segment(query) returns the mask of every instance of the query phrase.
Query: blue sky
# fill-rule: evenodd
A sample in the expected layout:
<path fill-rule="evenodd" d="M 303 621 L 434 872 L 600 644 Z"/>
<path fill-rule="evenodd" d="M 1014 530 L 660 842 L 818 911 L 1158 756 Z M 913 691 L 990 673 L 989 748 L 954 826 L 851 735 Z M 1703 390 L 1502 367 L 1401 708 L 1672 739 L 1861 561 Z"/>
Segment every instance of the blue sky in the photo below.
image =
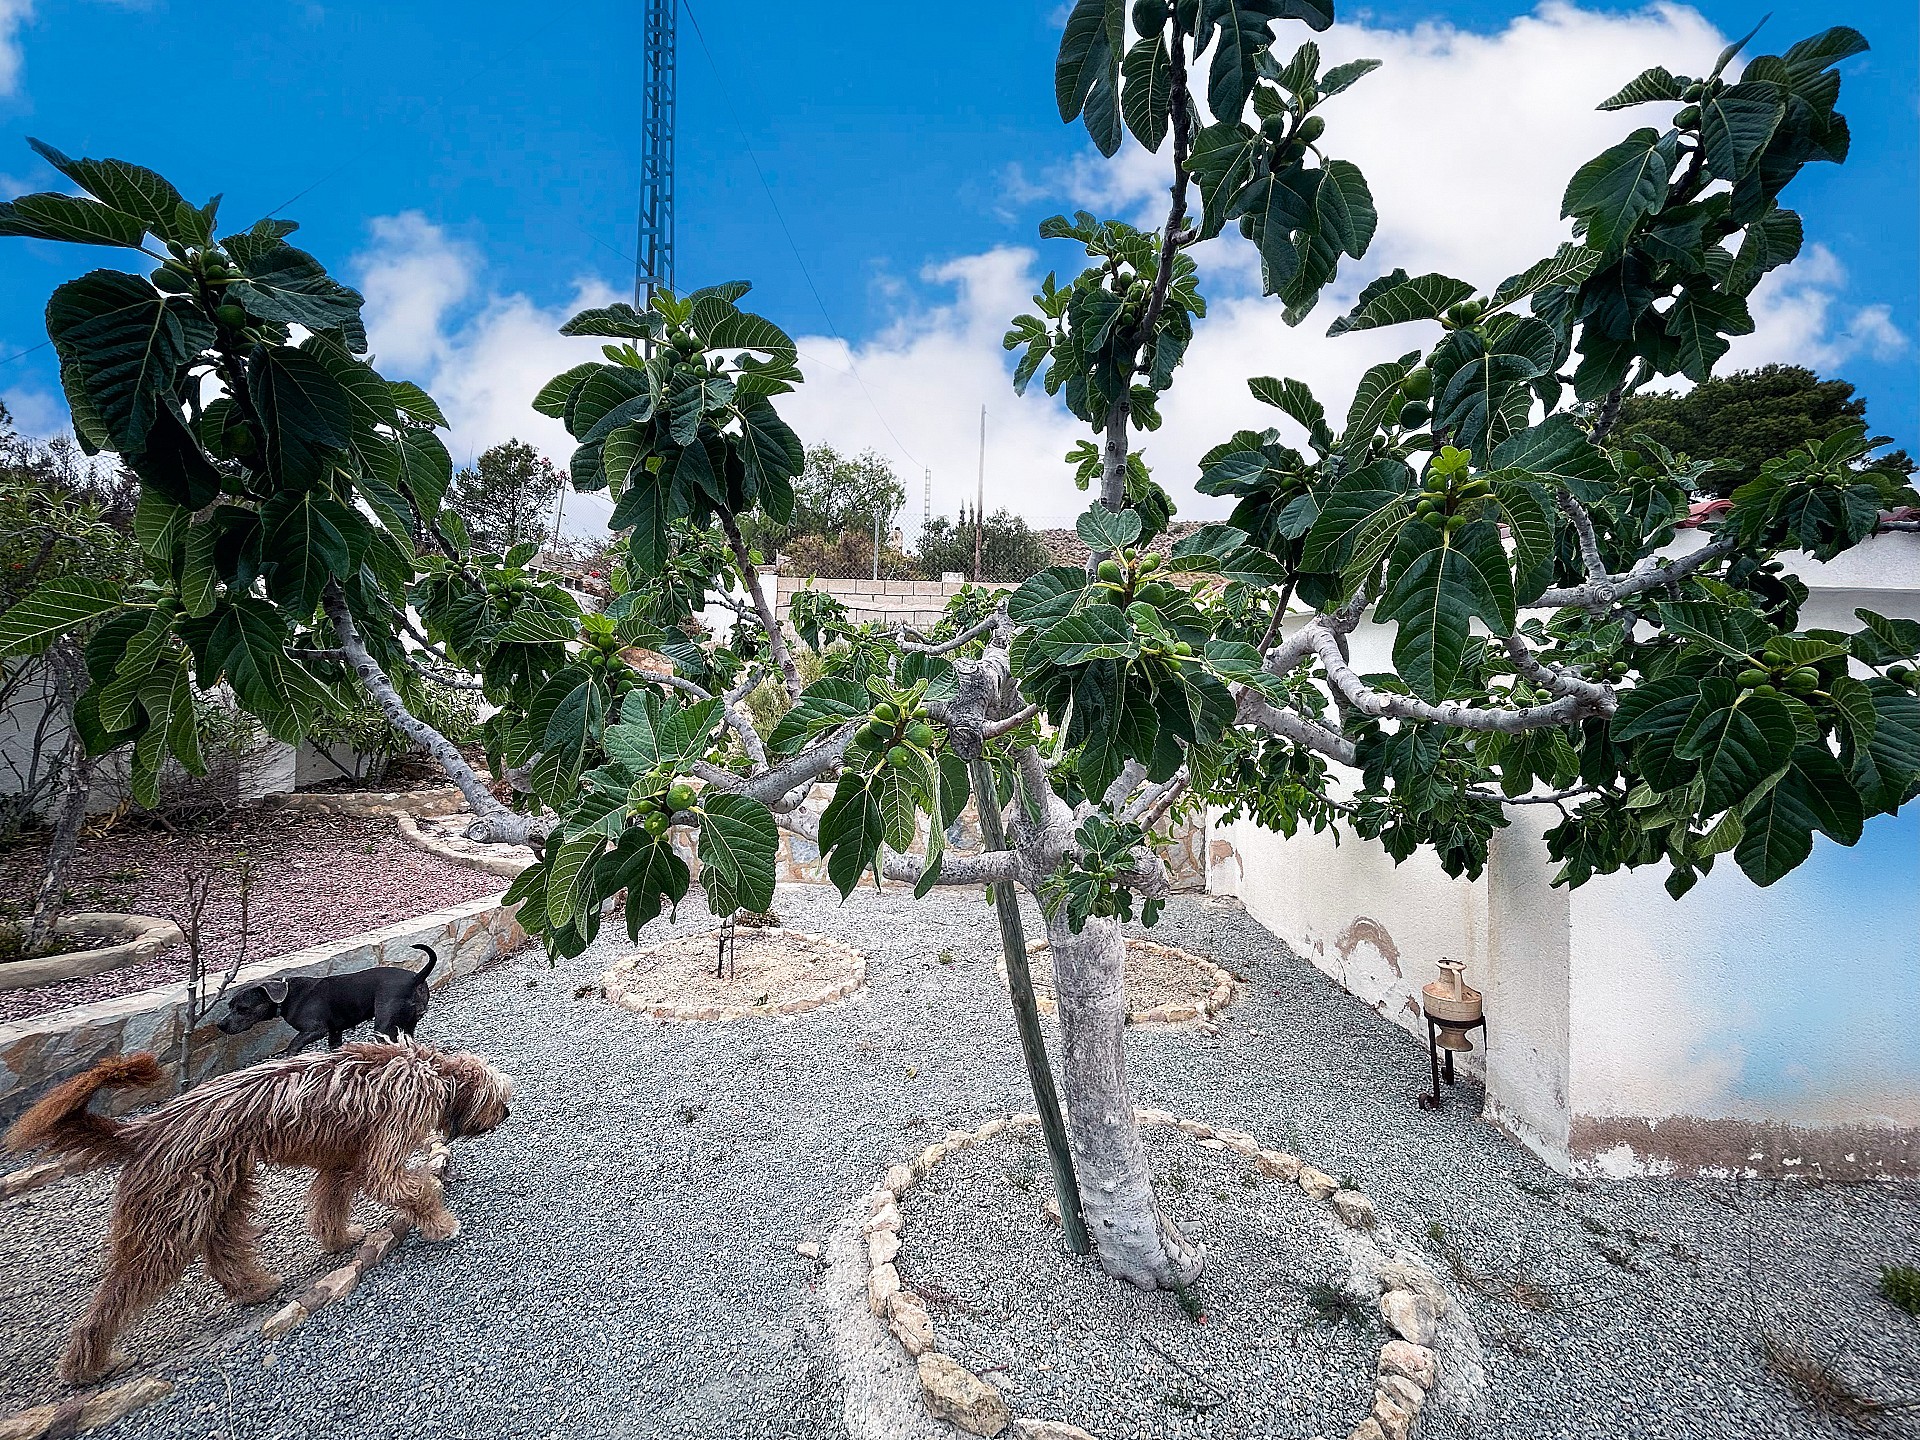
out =
<path fill-rule="evenodd" d="M 0 0 L 0 194 L 50 186 L 57 178 L 24 147 L 30 133 L 75 153 L 122 156 L 162 169 L 192 197 L 223 190 L 229 224 L 284 206 L 308 246 L 385 305 L 384 361 L 451 392 L 457 454 L 539 425 L 523 408 L 546 352 L 532 341 L 579 294 L 630 285 L 637 141 L 638 3 L 589 0 L 532 10 L 495 1 L 241 5 L 212 0 Z M 1033 229 L 1043 215 L 1096 197 L 1142 215 L 1158 174 L 1142 163 L 1104 170 L 1053 111 L 1050 80 L 1060 9 L 1050 1 L 966 6 L 691 1 L 710 54 L 682 18 L 678 241 L 682 285 L 748 276 L 766 313 L 804 337 L 815 391 L 796 414 L 808 438 L 879 447 L 911 479 L 934 467 L 939 509 L 970 485 L 978 404 L 990 407 L 997 495 L 1047 521 L 1077 507 L 1057 465 L 1072 428 L 1042 401 L 1015 402 L 998 371 L 997 333 L 1044 267 Z M 1485 284 L 1505 274 L 1509 207 L 1549 242 L 1565 173 L 1600 145 L 1548 154 L 1530 140 L 1554 94 L 1605 95 L 1648 58 L 1704 70 L 1715 36 L 1745 31 L 1763 5 L 1545 7 L 1456 1 L 1343 10 L 1328 53 L 1383 52 L 1390 63 L 1329 114 L 1332 153 L 1350 136 L 1383 201 L 1383 243 L 1347 277 L 1355 285 L 1402 258 L 1387 230 L 1398 219 L 1406 259 L 1440 269 L 1486 260 Z M 1843 101 L 1856 137 L 1851 164 L 1812 168 L 1791 193 L 1818 248 L 1808 283 L 1782 297 L 1749 359 L 1804 358 L 1851 378 L 1869 399 L 1874 424 L 1917 449 L 1916 119 L 1915 6 L 1778 4 L 1759 44 L 1776 48 L 1837 20 L 1865 30 L 1875 51 L 1846 65 Z M 1196 376 L 1195 391 L 1236 392 L 1228 377 L 1284 368 L 1340 394 L 1371 354 L 1327 351 L 1246 300 L 1244 264 L 1218 245 L 1209 284 L 1224 301 L 1219 382 Z M 1390 116 L 1428 115 L 1411 146 L 1432 145 L 1452 107 L 1450 73 L 1478 93 L 1457 223 L 1411 215 L 1365 156 L 1394 153 Z M 0 247 L 0 358 L 38 344 L 45 294 L 79 265 L 71 249 L 9 240 Z M 1177 468 L 1247 414 L 1201 395 L 1171 420 L 1156 458 Z M 48 351 L 0 365 L 0 395 L 35 429 L 58 423 Z M 1500 108 L 1521 67 L 1547 99 Z M 1481 179 L 1515 191 L 1486 201 Z"/>

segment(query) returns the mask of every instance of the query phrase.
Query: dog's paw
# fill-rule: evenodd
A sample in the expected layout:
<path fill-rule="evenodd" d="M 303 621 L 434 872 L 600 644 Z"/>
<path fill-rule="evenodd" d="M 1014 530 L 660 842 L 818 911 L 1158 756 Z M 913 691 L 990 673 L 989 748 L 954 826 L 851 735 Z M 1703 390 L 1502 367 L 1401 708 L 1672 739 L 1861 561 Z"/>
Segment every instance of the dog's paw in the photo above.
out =
<path fill-rule="evenodd" d="M 419 1222 L 418 1229 L 423 1239 L 434 1242 L 448 1241 L 458 1236 L 461 1230 L 461 1221 L 448 1211 Z"/>
<path fill-rule="evenodd" d="M 368 1228 L 356 1222 L 348 1224 L 343 1230 L 337 1243 L 328 1245 L 323 1243 L 324 1253 L 339 1253 L 357 1247 L 366 1237 Z"/>
<path fill-rule="evenodd" d="M 238 1304 L 247 1305 L 261 1303 L 275 1296 L 284 1284 L 282 1277 L 271 1273 L 262 1273 L 236 1288 L 232 1293 L 232 1297 Z"/>

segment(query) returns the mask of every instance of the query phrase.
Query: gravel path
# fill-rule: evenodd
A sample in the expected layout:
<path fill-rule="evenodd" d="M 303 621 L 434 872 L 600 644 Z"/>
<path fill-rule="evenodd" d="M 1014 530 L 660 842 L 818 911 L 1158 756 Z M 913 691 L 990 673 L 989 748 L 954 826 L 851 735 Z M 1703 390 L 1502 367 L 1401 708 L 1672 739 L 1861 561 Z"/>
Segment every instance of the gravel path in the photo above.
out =
<path fill-rule="evenodd" d="M 181 879 L 189 872 L 231 867 L 244 856 L 254 867 L 249 899 L 249 957 L 263 959 L 377 928 L 427 912 L 500 892 L 505 880 L 451 863 L 407 843 L 389 817 L 345 817 L 255 805 L 173 834 L 127 824 L 83 843 L 66 877 L 72 909 L 137 913 L 178 919 L 186 908 Z M 61 984 L 0 992 L 0 1024 L 186 979 L 186 950 L 178 947 L 140 964 Z M 229 868 L 216 881 L 202 921 L 209 970 L 222 973 L 235 954 L 241 934 L 238 887 Z M 0 853 L 0 899 L 22 912 L 38 883 L 42 846 L 32 843 Z"/>
<path fill-rule="evenodd" d="M 841 903 L 830 891 L 794 887 L 776 901 L 783 919 L 869 953 L 869 988 L 850 1002 L 792 1019 L 694 1025 L 653 1023 L 576 991 L 629 947 L 621 930 L 557 971 L 527 953 L 437 998 L 429 1038 L 483 1050 L 515 1073 L 520 1087 L 509 1125 L 455 1146 L 453 1204 L 467 1227 L 450 1245 L 404 1244 L 345 1301 L 271 1348 L 250 1335 L 178 1369 L 178 1394 L 103 1434 L 169 1440 L 432 1436 L 829 1437 L 842 1434 L 843 1385 L 822 1293 L 831 1277 L 793 1251 L 797 1240 L 823 1241 L 885 1167 L 953 1129 L 1028 1106 L 987 906 L 971 895 L 915 903 L 903 889 Z M 1481 1330 L 1489 1383 L 1481 1415 L 1428 1411 L 1425 1436 L 1454 1437 L 1848 1437 L 1863 1432 L 1819 1414 L 1761 1361 L 1761 1332 L 1771 1327 L 1819 1356 L 1846 1348 L 1839 1369 L 1859 1386 L 1889 1395 L 1920 1387 L 1920 1327 L 1873 1293 L 1880 1263 L 1920 1256 L 1920 1190 L 1913 1186 L 1819 1187 L 1696 1182 L 1564 1183 L 1477 1118 L 1472 1095 L 1434 1115 L 1413 1106 L 1426 1063 L 1411 1038 L 1352 1001 L 1233 908 L 1176 899 L 1153 939 L 1231 961 L 1252 982 L 1213 1036 L 1139 1031 L 1128 1040 L 1142 1103 L 1244 1129 L 1361 1183 L 1399 1234 L 1422 1239 Z M 46 1214 L 75 1228 L 81 1264 L 99 1238 L 81 1205 L 92 1180 L 46 1191 Z M 28 1282 L 57 1261 L 10 1223 L 0 1225 L 0 1262 Z M 1149 1435 L 1179 1435 L 1172 1409 L 1144 1418 Z M 1272 1255 L 1288 1271 L 1321 1262 L 1310 1250 Z M 712 923 L 690 900 L 682 925 Z"/>

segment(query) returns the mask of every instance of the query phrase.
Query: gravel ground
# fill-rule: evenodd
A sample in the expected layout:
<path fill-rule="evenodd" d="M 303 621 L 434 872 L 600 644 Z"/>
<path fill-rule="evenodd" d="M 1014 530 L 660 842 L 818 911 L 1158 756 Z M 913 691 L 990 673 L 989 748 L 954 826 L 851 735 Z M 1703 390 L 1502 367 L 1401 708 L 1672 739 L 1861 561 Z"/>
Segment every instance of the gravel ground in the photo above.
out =
<path fill-rule="evenodd" d="M 1007 1132 L 947 1157 L 907 1197 L 898 1267 L 903 1285 L 926 1298 L 940 1348 L 1001 1388 L 1017 1414 L 1069 1420 L 1103 1437 L 1180 1436 L 1201 1440 L 1346 1434 L 1371 1406 L 1377 1350 L 1383 1339 L 1371 1300 L 1339 1305 L 1353 1274 L 1332 1211 L 1291 1184 L 1262 1176 L 1238 1153 L 1210 1151 L 1188 1136 L 1152 1126 L 1145 1137 L 1157 1185 L 1169 1214 L 1210 1249 L 1209 1269 L 1188 1294 L 1204 1318 L 1196 1324 L 1169 1293 L 1148 1294 L 1110 1282 L 1092 1259 L 1068 1256 L 1040 1206 L 1054 1194 L 1044 1146 L 1033 1132 Z"/>
<path fill-rule="evenodd" d="M 181 880 L 190 871 L 229 867 L 244 855 L 252 865 L 248 955 L 260 960 L 499 892 L 503 879 L 450 863 L 405 842 L 391 818 L 329 816 L 263 806 L 238 810 L 174 834 L 128 824 L 83 842 L 66 878 L 71 909 L 126 912 L 178 919 L 186 908 Z M 140 964 L 61 984 L 0 992 L 0 1024 L 185 979 L 186 950 L 178 947 Z M 239 895 L 230 870 L 217 881 L 202 920 L 209 969 L 222 972 L 235 955 L 241 934 Z M 43 846 L 20 844 L 0 855 L 0 900 L 22 914 L 38 884 Z"/>
<path fill-rule="evenodd" d="M 452 989 L 426 1021 L 430 1039 L 486 1051 L 520 1080 L 512 1121 L 455 1147 L 453 1204 L 467 1228 L 449 1245 L 406 1243 L 341 1304 L 271 1348 L 249 1335 L 177 1369 L 177 1395 L 102 1434 L 168 1440 L 449 1435 L 819 1437 L 842 1434 L 841 1386 L 818 1267 L 793 1252 L 797 1240 L 823 1241 L 885 1168 L 945 1133 L 1028 1105 L 988 908 L 973 895 L 914 902 L 903 888 L 841 904 L 830 891 L 794 887 L 777 902 L 784 920 L 869 953 L 869 988 L 847 1003 L 791 1019 L 696 1025 L 654 1023 L 575 991 L 630 947 L 621 930 L 557 971 L 529 953 Z M 1213 1036 L 1140 1032 L 1128 1039 L 1140 1102 L 1246 1130 L 1364 1184 L 1388 1225 L 1429 1245 L 1483 1336 L 1488 1385 L 1481 1414 L 1428 1409 L 1425 1436 L 1454 1437 L 1849 1437 L 1866 1433 L 1821 1414 L 1760 1360 L 1762 1331 L 1778 1330 L 1865 1389 L 1890 1397 L 1920 1389 L 1920 1327 L 1874 1293 L 1880 1263 L 1920 1258 L 1920 1187 L 1651 1182 L 1568 1185 L 1477 1118 L 1473 1093 L 1433 1115 L 1412 1105 L 1427 1072 L 1413 1039 L 1355 1003 L 1234 909 L 1178 899 L 1152 938 L 1203 954 L 1226 955 L 1252 983 Z M 98 1180 L 48 1191 L 48 1211 L 83 1237 L 69 1262 L 0 1225 L 0 1261 L 22 1278 L 93 1255 L 98 1233 L 73 1206 Z M 1144 1418 L 1148 1434 L 1175 1435 L 1165 1408 Z M 691 900 L 682 926 L 713 923 Z M 1289 1252 L 1274 1259 L 1292 1277 L 1305 1262 Z"/>
<path fill-rule="evenodd" d="M 55 1398 L 61 1389 L 55 1370 L 72 1322 L 80 1316 L 99 1281 L 111 1204 L 111 1183 L 96 1175 L 64 1181 L 6 1202 L 0 1250 L 0 1311 L 7 1319 L 0 1327 L 0 1414 Z M 118 1341 L 142 1371 L 213 1344 L 246 1319 L 197 1265 L 184 1281 Z M 260 1213 L 267 1234 L 260 1247 L 269 1270 L 286 1278 L 285 1294 L 293 1296 L 343 1259 L 324 1256 L 303 1229 L 307 1172 L 270 1172 Z M 387 1213 L 362 1201 L 355 1214 L 362 1224 L 382 1224 Z"/>

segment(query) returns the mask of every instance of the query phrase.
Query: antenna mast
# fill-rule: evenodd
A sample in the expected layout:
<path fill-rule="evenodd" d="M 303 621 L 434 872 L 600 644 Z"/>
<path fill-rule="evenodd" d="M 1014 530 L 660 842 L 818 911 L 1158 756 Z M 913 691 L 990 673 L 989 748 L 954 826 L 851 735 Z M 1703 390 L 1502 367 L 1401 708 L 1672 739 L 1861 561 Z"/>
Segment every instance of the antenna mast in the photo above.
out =
<path fill-rule="evenodd" d="M 635 309 L 644 309 L 655 291 L 674 287 L 674 121 L 676 105 L 676 28 L 678 0 L 643 0 L 643 40 L 642 145 L 634 301 Z"/>

